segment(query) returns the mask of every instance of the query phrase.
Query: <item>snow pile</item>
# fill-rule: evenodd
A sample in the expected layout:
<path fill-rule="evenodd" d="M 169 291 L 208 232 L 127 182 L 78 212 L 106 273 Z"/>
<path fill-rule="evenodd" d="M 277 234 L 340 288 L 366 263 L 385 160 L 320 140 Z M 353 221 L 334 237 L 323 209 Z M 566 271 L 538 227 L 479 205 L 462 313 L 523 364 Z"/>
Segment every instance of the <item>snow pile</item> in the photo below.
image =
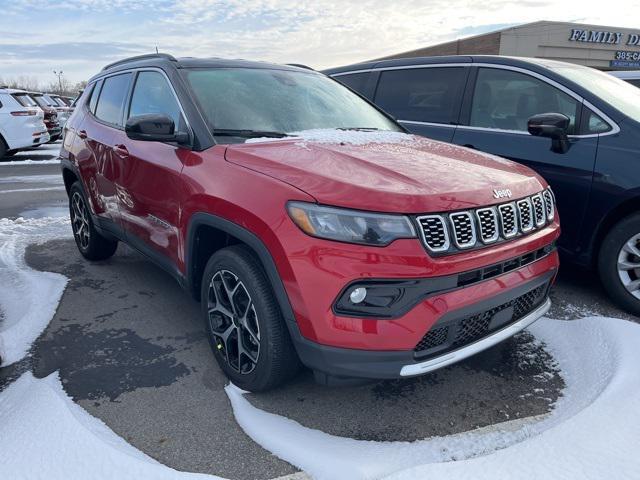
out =
<path fill-rule="evenodd" d="M 36 219 L 0 219 L 0 309 L 4 318 L 0 318 L 0 353 L 2 367 L 18 361 L 26 355 L 32 343 L 45 328 L 53 316 L 67 282 L 64 276 L 56 273 L 35 271 L 27 266 L 24 260 L 24 253 L 27 245 L 31 243 L 41 243 L 61 237 L 68 237 L 72 235 L 68 217 L 47 217 Z"/>
<path fill-rule="evenodd" d="M 292 138 L 299 141 L 295 145 L 305 146 L 307 142 L 323 144 L 344 144 L 355 145 L 378 144 L 396 144 L 416 141 L 416 138 L 412 135 L 401 132 L 370 130 L 350 130 L 328 129 L 310 129 L 291 133 Z M 282 138 L 255 138 L 247 140 L 245 143 L 259 143 L 271 141 L 282 141 Z"/>
<path fill-rule="evenodd" d="M 237 421 L 249 436 L 279 457 L 308 472 L 316 479 L 347 480 L 382 478 L 389 475 L 396 480 L 423 478 L 438 479 L 476 479 L 516 478 L 520 479 L 637 478 L 640 471 L 640 459 L 636 453 L 640 429 L 640 326 L 623 320 L 598 317 L 592 317 L 571 322 L 543 319 L 530 329 L 536 338 L 544 342 L 558 363 L 567 386 L 553 412 L 546 417 L 492 426 L 471 432 L 413 442 L 369 442 L 337 437 L 302 426 L 296 422 L 255 408 L 243 396 L 242 391 L 233 386 L 226 387 Z"/>
<path fill-rule="evenodd" d="M 43 379 L 35 379 L 31 373 L 25 373 L 0 394 L 0 438 L 2 442 L 2 460 L 0 464 L 0 479 L 56 480 L 81 479 L 120 480 L 130 479 L 177 480 L 200 479 L 214 480 L 220 477 L 201 474 L 179 472 L 163 465 L 131 446 L 99 420 L 93 417 L 72 401 L 65 393 L 56 372 Z"/>

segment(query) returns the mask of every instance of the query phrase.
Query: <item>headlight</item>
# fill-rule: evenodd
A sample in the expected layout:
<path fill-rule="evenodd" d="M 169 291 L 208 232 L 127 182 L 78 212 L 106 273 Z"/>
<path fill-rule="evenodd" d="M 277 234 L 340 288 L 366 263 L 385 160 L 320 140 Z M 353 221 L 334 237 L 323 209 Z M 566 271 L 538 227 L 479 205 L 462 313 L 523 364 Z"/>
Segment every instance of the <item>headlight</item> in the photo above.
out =
<path fill-rule="evenodd" d="M 289 202 L 287 206 L 288 212 L 293 221 L 303 232 L 315 237 L 345 242 L 378 246 L 384 246 L 399 238 L 413 238 L 417 235 L 409 218 L 401 215 L 381 214 L 323 206 L 315 204 L 302 202 Z"/>

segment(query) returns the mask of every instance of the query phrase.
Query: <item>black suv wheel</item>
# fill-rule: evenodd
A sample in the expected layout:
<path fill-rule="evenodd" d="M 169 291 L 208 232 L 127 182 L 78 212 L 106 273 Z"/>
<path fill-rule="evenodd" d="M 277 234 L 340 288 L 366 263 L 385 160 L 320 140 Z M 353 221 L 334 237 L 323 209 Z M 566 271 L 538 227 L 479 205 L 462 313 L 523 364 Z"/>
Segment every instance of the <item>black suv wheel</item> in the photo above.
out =
<path fill-rule="evenodd" d="M 277 302 L 260 264 L 250 250 L 242 246 L 231 246 L 216 252 L 209 260 L 204 271 L 201 294 L 203 314 L 211 346 L 216 360 L 229 379 L 240 388 L 250 391 L 264 391 L 281 384 L 293 376 L 299 368 L 299 361 Z"/>
<path fill-rule="evenodd" d="M 599 270 L 603 286 L 611 297 L 624 309 L 640 317 L 640 214 L 634 214 L 627 217 L 614 226 L 603 241 L 599 256 Z"/>
<path fill-rule="evenodd" d="M 118 242 L 104 237 L 98 233 L 94 227 L 87 201 L 81 186 L 80 182 L 75 182 L 70 189 L 69 194 L 69 206 L 71 223 L 75 241 L 80 252 L 86 259 L 94 261 L 107 259 L 114 254 L 118 246 Z"/>

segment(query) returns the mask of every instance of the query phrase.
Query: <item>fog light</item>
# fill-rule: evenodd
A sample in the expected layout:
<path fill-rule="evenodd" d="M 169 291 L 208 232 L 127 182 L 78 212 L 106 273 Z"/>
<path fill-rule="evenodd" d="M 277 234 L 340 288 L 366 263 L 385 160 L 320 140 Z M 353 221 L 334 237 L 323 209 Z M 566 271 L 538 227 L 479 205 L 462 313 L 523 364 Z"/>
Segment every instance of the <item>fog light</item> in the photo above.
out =
<path fill-rule="evenodd" d="M 350 297 L 351 302 L 355 304 L 361 303 L 366 298 L 367 294 L 367 289 L 362 287 L 361 287 L 354 289 L 351 293 L 349 299 Z"/>

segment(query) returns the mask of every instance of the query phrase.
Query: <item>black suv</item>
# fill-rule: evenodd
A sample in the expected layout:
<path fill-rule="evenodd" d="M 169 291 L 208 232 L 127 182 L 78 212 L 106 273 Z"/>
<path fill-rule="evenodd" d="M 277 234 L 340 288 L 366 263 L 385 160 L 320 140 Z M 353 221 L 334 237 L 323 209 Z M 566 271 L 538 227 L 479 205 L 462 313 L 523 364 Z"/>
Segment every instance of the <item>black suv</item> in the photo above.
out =
<path fill-rule="evenodd" d="M 621 306 L 636 314 L 640 314 L 640 140 L 640 90 L 623 81 L 591 68 L 549 60 L 485 56 L 450 56 L 402 59 L 373 62 L 332 69 L 324 72 L 367 98 L 398 119 L 406 128 L 414 133 L 484 151 L 514 160 L 532 167 L 546 178 L 554 190 L 562 218 L 563 233 L 559 244 L 566 258 L 582 265 L 598 269 L 605 289 Z"/>

